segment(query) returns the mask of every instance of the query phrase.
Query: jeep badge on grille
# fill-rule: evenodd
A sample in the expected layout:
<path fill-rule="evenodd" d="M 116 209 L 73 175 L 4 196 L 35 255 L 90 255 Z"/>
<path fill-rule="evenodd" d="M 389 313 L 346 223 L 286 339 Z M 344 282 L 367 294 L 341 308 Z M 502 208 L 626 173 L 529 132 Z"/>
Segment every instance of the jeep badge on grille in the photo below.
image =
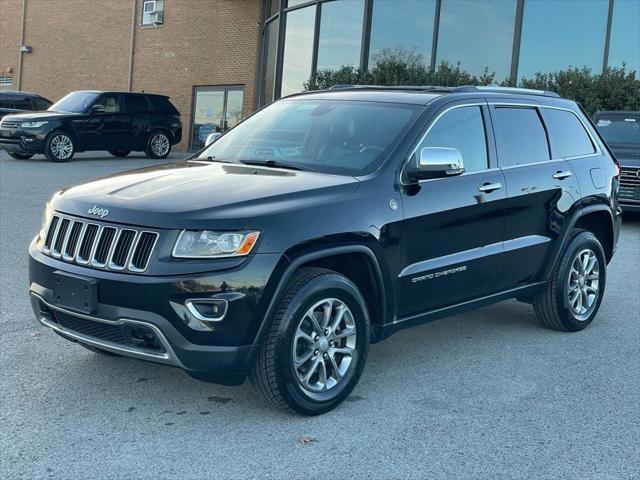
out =
<path fill-rule="evenodd" d="M 107 209 L 101 208 L 96 205 L 94 205 L 90 210 L 89 208 L 88 213 L 94 215 L 98 216 L 102 218 L 103 218 L 109 215 L 109 210 Z"/>

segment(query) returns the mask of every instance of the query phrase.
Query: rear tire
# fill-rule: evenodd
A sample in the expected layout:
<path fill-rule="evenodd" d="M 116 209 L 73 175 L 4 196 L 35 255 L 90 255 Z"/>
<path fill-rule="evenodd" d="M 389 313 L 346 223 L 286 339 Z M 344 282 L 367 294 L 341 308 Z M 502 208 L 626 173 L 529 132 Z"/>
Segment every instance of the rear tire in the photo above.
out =
<path fill-rule="evenodd" d="M 128 156 L 131 151 L 132 150 L 110 150 L 109 153 L 113 156 L 122 158 Z"/>
<path fill-rule="evenodd" d="M 75 146 L 72 137 L 64 131 L 59 130 L 51 133 L 47 138 L 45 145 L 44 154 L 50 161 L 57 162 L 67 162 L 73 158 L 75 151 Z"/>
<path fill-rule="evenodd" d="M 293 410 L 304 415 L 319 415 L 334 409 L 347 398 L 357 383 L 364 368 L 370 341 L 370 325 L 365 301 L 355 284 L 342 275 L 330 270 L 315 268 L 303 268 L 297 272 L 289 282 L 284 295 L 274 315 L 270 329 L 256 357 L 249 379 L 273 406 L 286 410 Z"/>
<path fill-rule="evenodd" d="M 557 265 L 545 290 L 534 299 L 533 306 L 537 317 L 546 326 L 555 330 L 574 332 L 584 329 L 592 322 L 598 311 L 604 294 L 606 282 L 606 258 L 602 246 L 595 235 L 588 231 L 576 230 Z"/>
<path fill-rule="evenodd" d="M 33 157 L 33 154 L 23 154 L 19 153 L 7 152 L 12 158 L 19 160 L 27 160 Z"/>
<path fill-rule="evenodd" d="M 172 146 L 170 139 L 167 133 L 163 131 L 153 131 L 149 137 L 145 149 L 145 153 L 149 158 L 158 159 L 164 159 L 170 154 Z"/>

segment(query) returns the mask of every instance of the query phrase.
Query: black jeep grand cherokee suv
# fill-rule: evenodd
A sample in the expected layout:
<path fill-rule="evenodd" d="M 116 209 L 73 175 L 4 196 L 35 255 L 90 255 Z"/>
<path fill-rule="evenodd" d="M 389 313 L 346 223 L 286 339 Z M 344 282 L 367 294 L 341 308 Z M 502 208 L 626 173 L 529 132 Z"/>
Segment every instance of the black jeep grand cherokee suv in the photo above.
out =
<path fill-rule="evenodd" d="M 114 156 L 123 157 L 134 151 L 144 151 L 150 158 L 166 158 L 171 150 L 171 146 L 180 142 L 182 133 L 180 114 L 166 96 L 152 94 L 90 91 L 77 91 L 69 94 L 43 112 L 7 115 L 0 122 L 0 148 L 4 148 L 13 158 L 26 159 L 43 152 L 49 160 L 57 162 L 68 162 L 76 152 L 95 150 L 107 150 Z"/>
<path fill-rule="evenodd" d="M 513 297 L 531 304 L 543 324 L 562 331 L 580 331 L 594 319 L 603 298 L 607 266 L 615 251 L 621 217 L 617 200 L 619 169 L 589 120 L 575 103 L 544 92 L 465 88 L 345 88 L 287 97 L 262 109 L 188 161 L 124 173 L 58 192 L 47 205 L 41 232 L 30 246 L 30 293 L 36 318 L 59 334 L 86 347 L 180 367 L 196 378 L 238 385 L 248 376 L 275 406 L 317 415 L 338 406 L 354 388 L 363 370 L 370 342 L 377 342 L 404 328 Z"/>

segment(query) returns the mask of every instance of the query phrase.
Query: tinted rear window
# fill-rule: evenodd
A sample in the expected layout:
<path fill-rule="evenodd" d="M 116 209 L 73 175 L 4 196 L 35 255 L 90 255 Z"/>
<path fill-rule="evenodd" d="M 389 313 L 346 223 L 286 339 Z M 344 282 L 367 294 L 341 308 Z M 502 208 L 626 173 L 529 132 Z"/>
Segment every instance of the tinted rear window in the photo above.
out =
<path fill-rule="evenodd" d="M 500 166 L 508 166 L 530 164 L 550 160 L 549 149 L 546 133 L 536 108 L 527 108 L 497 107 L 495 111 L 496 119 L 500 133 L 501 154 L 499 160 Z"/>
<path fill-rule="evenodd" d="M 174 113 L 179 115 L 179 113 L 175 107 L 171 104 L 170 99 L 166 97 L 153 95 L 149 95 L 148 98 L 152 104 L 153 110 L 158 111 Z"/>
<path fill-rule="evenodd" d="M 614 144 L 623 144 L 640 145 L 640 115 L 632 113 L 622 114 L 601 114 L 596 117 L 596 127 L 607 143 Z"/>
<path fill-rule="evenodd" d="M 33 97 L 32 100 L 34 104 L 35 110 L 39 111 L 43 111 L 48 109 L 52 104 L 51 102 L 43 98 L 39 97 Z"/>
<path fill-rule="evenodd" d="M 146 97 L 143 95 L 126 95 L 126 112 L 145 112 L 149 111 L 149 104 Z"/>
<path fill-rule="evenodd" d="M 551 140 L 553 154 L 554 158 L 561 158 L 574 157 L 594 153 L 595 149 L 586 130 L 575 114 L 569 111 L 545 108 L 541 109 L 543 117 L 548 129 Z"/>

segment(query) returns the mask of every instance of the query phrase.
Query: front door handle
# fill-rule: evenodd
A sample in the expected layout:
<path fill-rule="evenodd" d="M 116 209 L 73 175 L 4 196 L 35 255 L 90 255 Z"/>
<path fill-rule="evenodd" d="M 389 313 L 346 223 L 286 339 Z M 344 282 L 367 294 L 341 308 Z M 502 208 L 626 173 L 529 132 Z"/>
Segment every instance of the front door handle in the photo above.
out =
<path fill-rule="evenodd" d="M 557 171 L 553 176 L 554 179 L 561 180 L 572 176 L 572 172 L 570 171 Z"/>
<path fill-rule="evenodd" d="M 478 189 L 479 191 L 485 193 L 490 193 L 494 191 L 498 190 L 502 188 L 502 184 L 498 182 L 494 183 L 490 183 L 488 182 L 481 185 Z"/>

